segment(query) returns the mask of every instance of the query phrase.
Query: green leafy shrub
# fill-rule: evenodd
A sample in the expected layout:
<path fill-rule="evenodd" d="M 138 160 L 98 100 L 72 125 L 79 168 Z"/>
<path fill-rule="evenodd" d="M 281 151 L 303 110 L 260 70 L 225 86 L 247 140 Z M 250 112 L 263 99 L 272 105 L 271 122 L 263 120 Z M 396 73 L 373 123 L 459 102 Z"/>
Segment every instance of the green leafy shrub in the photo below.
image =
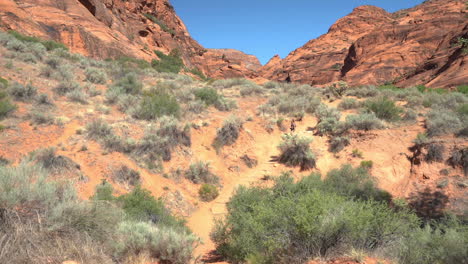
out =
<path fill-rule="evenodd" d="M 282 175 L 274 181 L 274 186 L 270 188 L 253 187 L 247 188 L 243 187 L 238 189 L 237 193 L 233 196 L 227 206 L 228 212 L 225 219 L 217 222 L 211 234 L 211 238 L 217 246 L 217 252 L 232 262 L 239 263 L 254 259 L 259 260 L 263 263 L 304 263 L 314 258 L 333 255 L 337 256 L 347 254 L 351 247 L 368 251 L 389 249 L 388 244 L 396 243 L 407 236 L 414 228 L 418 228 L 419 222 L 416 216 L 406 210 L 395 211 L 384 204 L 369 200 L 356 199 L 352 196 L 345 196 L 340 193 L 354 193 L 344 189 L 349 185 L 343 180 L 336 185 L 323 182 L 317 173 L 302 179 L 296 183 L 289 175 Z"/>
<path fill-rule="evenodd" d="M 375 129 L 380 129 L 384 127 L 382 123 L 376 116 L 374 113 L 362 113 L 364 114 L 355 115 L 351 115 L 346 117 L 346 123 L 348 127 L 354 129 L 367 131 Z"/>
<path fill-rule="evenodd" d="M 209 184 L 204 184 L 200 187 L 199 191 L 199 195 L 201 200 L 207 202 L 209 202 L 217 198 L 219 194 L 217 187 L 213 185 Z"/>
<path fill-rule="evenodd" d="M 151 63 L 152 67 L 159 72 L 179 73 L 180 71 L 184 66 L 183 60 L 180 57 L 179 51 L 176 49 L 174 49 L 167 55 L 159 51 L 155 51 L 155 53 L 159 58 L 161 60 L 153 60 Z"/>
<path fill-rule="evenodd" d="M 373 166 L 373 161 L 369 160 L 365 160 L 367 161 L 361 161 L 360 166 L 361 167 L 367 169 L 371 169 Z"/>
<path fill-rule="evenodd" d="M 221 97 L 214 105 L 216 109 L 217 109 L 220 111 L 229 111 L 237 108 L 237 104 L 235 100 L 224 98 L 226 97 Z"/>
<path fill-rule="evenodd" d="M 401 117 L 400 116 L 403 111 L 401 108 L 396 106 L 394 101 L 391 100 L 385 97 L 380 98 L 367 100 L 364 104 L 367 109 L 372 112 L 375 113 L 378 118 L 388 121 L 395 121 L 400 119 Z"/>
<path fill-rule="evenodd" d="M 143 87 L 143 85 L 138 79 L 136 74 L 131 72 L 132 73 L 127 73 L 125 76 L 120 79 L 115 83 L 113 85 L 110 90 L 116 90 L 120 93 L 131 94 L 135 95 L 140 93 Z"/>
<path fill-rule="evenodd" d="M 217 103 L 221 96 L 218 93 L 216 89 L 208 87 L 204 87 L 194 91 L 194 93 L 195 97 L 206 103 L 208 105 L 213 105 Z"/>
<path fill-rule="evenodd" d="M 215 146 L 218 150 L 218 148 L 222 148 L 224 146 L 229 146 L 234 144 L 237 140 L 240 134 L 240 132 L 243 126 L 243 122 L 237 117 L 233 116 L 231 116 L 225 120 L 222 127 L 221 128 L 217 130 L 217 134 L 215 140 L 214 138 L 213 146 Z"/>
<path fill-rule="evenodd" d="M 152 90 L 144 94 L 142 101 L 133 114 L 136 118 L 148 120 L 156 119 L 156 118 L 164 116 L 164 115 L 178 117 L 180 114 L 180 106 L 176 99 L 171 95 L 165 91 L 161 90 Z"/>
<path fill-rule="evenodd" d="M 209 163 L 207 163 L 199 161 L 200 162 L 192 163 L 189 167 L 189 168 L 184 174 L 185 178 L 189 179 L 191 181 L 196 184 L 203 183 L 211 184 L 215 184 L 219 183 L 219 177 L 212 173 L 210 167 Z"/>
<path fill-rule="evenodd" d="M 98 119 L 94 120 L 90 123 L 86 125 L 87 136 L 92 139 L 97 140 L 98 140 L 102 139 L 111 134 L 112 134 L 112 130 L 111 126 L 101 119 Z"/>
<path fill-rule="evenodd" d="M 462 93 L 466 95 L 468 95 L 468 85 L 462 85 L 457 87 L 457 91 L 460 93 Z"/>
<path fill-rule="evenodd" d="M 16 105 L 12 104 L 8 98 L 0 98 L 0 120 L 6 117 L 9 113 L 13 112 L 16 108 Z"/>
<path fill-rule="evenodd" d="M 288 166 L 300 166 L 301 170 L 308 170 L 316 166 L 316 157 L 312 152 L 309 145 L 312 139 L 295 135 L 285 134 L 282 138 L 283 140 L 278 147 L 281 153 L 279 157 L 278 156 L 278 161 Z"/>
<path fill-rule="evenodd" d="M 203 81 L 207 81 L 209 78 L 206 77 L 203 72 L 199 69 L 195 67 L 191 69 L 190 68 L 189 72 L 195 75 L 196 76 L 197 76 Z"/>
<path fill-rule="evenodd" d="M 49 51 L 56 49 L 61 49 L 68 50 L 67 46 L 64 45 L 64 44 L 49 40 L 42 40 L 36 37 L 28 36 L 22 34 L 18 32 L 11 30 L 8 33 L 13 36 L 17 39 L 23 42 L 27 42 L 38 43 L 42 44 L 45 48 Z"/>

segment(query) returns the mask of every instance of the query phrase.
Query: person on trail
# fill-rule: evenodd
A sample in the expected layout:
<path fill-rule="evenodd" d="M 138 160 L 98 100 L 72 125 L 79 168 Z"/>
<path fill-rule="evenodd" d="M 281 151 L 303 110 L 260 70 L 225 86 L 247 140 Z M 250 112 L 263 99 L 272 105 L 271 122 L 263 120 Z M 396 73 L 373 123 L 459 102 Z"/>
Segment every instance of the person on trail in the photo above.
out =
<path fill-rule="evenodd" d="M 290 129 L 292 133 L 295 131 L 296 125 L 295 121 L 296 120 L 292 119 Z"/>

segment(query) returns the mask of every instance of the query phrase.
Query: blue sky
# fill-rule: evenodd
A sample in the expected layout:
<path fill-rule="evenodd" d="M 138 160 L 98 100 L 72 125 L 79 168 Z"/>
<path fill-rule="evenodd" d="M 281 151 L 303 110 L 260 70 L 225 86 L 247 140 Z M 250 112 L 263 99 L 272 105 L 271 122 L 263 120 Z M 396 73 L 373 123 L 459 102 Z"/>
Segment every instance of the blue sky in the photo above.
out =
<path fill-rule="evenodd" d="M 327 32 L 330 26 L 338 19 L 348 14 L 356 7 L 362 5 L 373 5 L 381 7 L 390 12 L 414 6 L 423 2 L 423 0 L 328 0 L 324 1 L 314 0 L 224 0 L 170 0 L 178 14 L 184 22 L 193 38 L 206 48 L 231 48 L 240 50 L 246 53 L 256 55 L 264 65 L 273 55 L 278 54 L 283 58 L 292 51 L 301 46 L 311 39 L 315 38 Z"/>

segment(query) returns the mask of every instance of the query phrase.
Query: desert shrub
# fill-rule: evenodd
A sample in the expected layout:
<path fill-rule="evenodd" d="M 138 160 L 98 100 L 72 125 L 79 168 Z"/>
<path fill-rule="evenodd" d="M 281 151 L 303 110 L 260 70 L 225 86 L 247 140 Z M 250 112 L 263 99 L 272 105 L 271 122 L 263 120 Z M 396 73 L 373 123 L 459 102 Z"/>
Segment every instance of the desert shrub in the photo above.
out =
<path fill-rule="evenodd" d="M 452 151 L 451 156 L 448 161 L 450 165 L 456 168 L 458 167 L 463 169 L 464 171 L 465 176 L 467 176 L 468 174 L 468 148 L 464 148 L 466 149 L 456 149 Z"/>
<path fill-rule="evenodd" d="M 217 109 L 220 111 L 230 111 L 237 108 L 237 104 L 235 100 L 224 98 L 226 97 L 221 97 L 214 105 L 216 109 Z"/>
<path fill-rule="evenodd" d="M 395 121 L 400 119 L 401 117 L 400 116 L 403 111 L 401 108 L 396 106 L 394 101 L 391 100 L 385 97 L 380 98 L 367 100 L 364 104 L 367 109 L 372 112 L 379 118 L 388 121 Z"/>
<path fill-rule="evenodd" d="M 312 152 L 309 145 L 312 139 L 305 137 L 294 135 L 287 134 L 282 137 L 283 141 L 281 143 L 278 147 L 281 153 L 278 159 L 279 162 L 291 167 L 300 166 L 301 170 L 307 170 L 315 167 L 316 163 L 316 157 Z"/>
<path fill-rule="evenodd" d="M 55 120 L 54 121 L 54 117 L 51 114 L 47 113 L 40 112 L 36 109 L 37 110 L 33 110 L 30 114 L 28 114 L 31 119 L 32 123 L 33 124 L 37 125 L 48 124 L 53 124 Z"/>
<path fill-rule="evenodd" d="M 217 134 L 215 139 L 214 140 L 213 144 L 216 148 L 220 148 L 224 146 L 229 146 L 234 144 L 237 140 L 240 134 L 240 132 L 243 126 L 243 122 L 239 118 L 234 116 L 231 116 L 225 120 L 222 127 L 221 128 L 217 130 Z"/>
<path fill-rule="evenodd" d="M 16 105 L 12 104 L 8 98 L 0 98 L 0 120 L 6 117 L 9 113 L 13 112 L 16 108 Z"/>
<path fill-rule="evenodd" d="M 153 90 L 144 94 L 143 98 L 139 106 L 135 110 L 134 115 L 136 118 L 148 120 L 156 119 L 156 118 L 164 116 L 164 115 L 178 117 L 180 114 L 180 106 L 176 99 L 171 95 L 165 91 L 159 90 Z"/>
<path fill-rule="evenodd" d="M 344 110 L 355 109 L 359 107 L 360 107 L 360 102 L 353 98 L 345 98 L 339 103 L 338 108 Z"/>
<path fill-rule="evenodd" d="M 11 40 L 6 43 L 6 48 L 11 51 L 18 52 L 25 52 L 27 48 L 26 44 L 18 40 L 14 39 Z"/>
<path fill-rule="evenodd" d="M 217 198 L 219 194 L 219 192 L 216 186 L 209 184 L 204 184 L 200 187 L 199 192 L 199 196 L 202 201 L 209 202 Z"/>
<path fill-rule="evenodd" d="M 364 87 L 360 87 L 352 89 L 348 89 L 345 94 L 349 96 L 355 96 L 359 98 L 372 97 L 376 96 L 381 92 L 374 86 L 368 86 Z"/>
<path fill-rule="evenodd" d="M 462 129 L 462 123 L 458 117 L 452 112 L 444 109 L 436 109 L 438 110 L 433 110 L 429 113 L 426 121 L 427 133 L 430 137 L 438 136 L 446 134 L 455 133 Z"/>
<path fill-rule="evenodd" d="M 339 169 L 332 170 L 326 174 L 328 175 L 324 181 L 325 185 L 334 192 L 347 197 L 353 197 L 364 200 L 372 200 L 389 202 L 391 199 L 391 195 L 385 191 L 378 189 L 373 179 L 368 171 L 369 165 L 362 166 L 354 168 L 350 165 L 344 165 Z M 362 161 L 366 164 L 371 164 L 373 161 Z"/>
<path fill-rule="evenodd" d="M 76 82 L 72 81 L 62 81 L 64 82 L 60 82 L 54 89 L 54 92 L 58 94 L 59 95 L 65 95 L 71 92 L 78 91 L 76 90 L 81 90 L 81 86 Z"/>
<path fill-rule="evenodd" d="M 206 106 L 204 102 L 199 100 L 197 100 L 189 102 L 187 106 L 187 110 L 193 113 L 198 114 L 202 113 L 205 110 Z"/>
<path fill-rule="evenodd" d="M 68 49 L 64 44 L 49 40 L 42 40 L 36 37 L 35 37 L 24 35 L 16 31 L 10 30 L 8 33 L 12 36 L 16 38 L 18 40 L 24 42 L 39 43 L 41 44 L 49 51 L 57 49 L 61 49 L 66 50 Z"/>
<path fill-rule="evenodd" d="M 348 126 L 350 128 L 358 130 L 362 130 L 367 131 L 375 129 L 380 129 L 384 127 L 382 123 L 377 117 L 374 113 L 361 113 L 363 114 L 355 115 L 351 115 L 346 117 L 346 123 Z"/>
<path fill-rule="evenodd" d="M 115 90 L 119 91 L 119 93 L 131 94 L 135 95 L 140 93 L 143 87 L 143 85 L 138 79 L 136 74 L 132 72 L 128 73 L 112 85 L 111 89 L 108 90 L 108 92 L 111 90 Z"/>
<path fill-rule="evenodd" d="M 84 93 L 82 89 L 77 89 L 67 93 L 66 95 L 69 100 L 73 102 L 77 102 L 81 104 L 88 104 L 88 96 Z"/>
<path fill-rule="evenodd" d="M 92 83 L 97 84 L 104 84 L 106 83 L 108 78 L 106 74 L 103 70 L 96 68 L 87 68 L 85 72 L 86 80 Z"/>
<path fill-rule="evenodd" d="M 409 236 L 402 240 L 399 244 L 393 255 L 398 259 L 399 263 L 406 264 L 431 263 L 464 263 L 468 258 L 468 254 L 464 246 L 468 241 L 468 232 L 465 225 L 457 220 L 452 220 L 451 223 L 446 223 L 426 224 L 423 228 L 417 229 L 410 233 Z"/>
<path fill-rule="evenodd" d="M 430 143 L 427 148 L 427 152 L 426 157 L 425 156 L 426 161 L 431 162 L 435 161 L 438 162 L 442 162 L 444 159 L 444 154 L 445 148 L 443 145 L 434 143 Z"/>
<path fill-rule="evenodd" d="M 338 193 L 349 193 L 340 188 L 337 192 L 333 189 L 334 185 L 325 183 L 320 180 L 320 175 L 314 174 L 295 183 L 290 176 L 284 175 L 276 179 L 272 188 L 252 187 L 248 188 L 240 187 L 227 205 L 228 212 L 225 219 L 217 222 L 211 234 L 211 238 L 217 246 L 217 251 L 231 262 L 240 263 L 254 259 L 262 261 L 258 263 L 304 263 L 316 257 L 337 256 L 346 254 L 352 247 L 367 250 L 386 249 L 390 243 L 395 243 L 407 236 L 412 229 L 418 227 L 419 222 L 416 216 L 406 210 L 396 212 L 384 204 L 369 200 L 356 199 L 352 196 L 345 196 Z M 339 182 L 340 186 L 347 186 L 345 182 Z"/>
<path fill-rule="evenodd" d="M 155 53 L 159 58 L 161 60 L 153 60 L 151 63 L 152 67 L 159 72 L 179 73 L 180 71 L 184 66 L 183 60 L 180 57 L 179 51 L 176 49 L 174 49 L 167 55 L 159 51 L 155 51 Z"/>
<path fill-rule="evenodd" d="M 263 94 L 263 90 L 262 87 L 253 83 L 250 84 L 241 86 L 240 91 L 240 95 L 244 97 L 247 96 L 255 95 L 259 95 Z"/>
<path fill-rule="evenodd" d="M 206 105 L 214 105 L 219 100 L 221 96 L 218 93 L 216 89 L 209 87 L 204 87 L 194 91 L 194 93 L 195 97 L 204 102 L 205 102 Z"/>
<path fill-rule="evenodd" d="M 360 166 L 361 167 L 367 169 L 371 169 L 373 166 L 373 161 L 369 160 L 364 160 L 366 161 L 361 161 Z"/>
<path fill-rule="evenodd" d="M 163 226 L 156 226 L 149 223 L 128 221 L 120 223 L 117 229 L 117 235 L 122 238 L 117 241 L 116 248 L 118 255 L 122 257 L 143 254 L 147 254 L 151 257 L 159 260 L 164 263 L 181 264 L 190 263 L 194 249 L 199 240 L 194 235 L 183 232 L 177 231 L 172 228 Z"/>
<path fill-rule="evenodd" d="M 112 176 L 117 182 L 129 184 L 129 185 L 134 186 L 140 184 L 140 173 L 124 165 L 121 166 L 121 167 L 113 171 Z"/>
<path fill-rule="evenodd" d="M 139 102 L 139 98 L 133 95 L 129 94 L 121 94 L 117 97 L 116 102 L 116 104 L 118 109 L 123 112 L 126 112 L 133 108 L 136 104 L 137 106 Z"/>
<path fill-rule="evenodd" d="M 110 151 L 114 151 L 124 153 L 130 153 L 136 149 L 137 145 L 131 138 L 123 138 L 117 135 L 113 134 L 110 134 L 100 139 L 100 141 L 105 148 L 106 149 Z"/>
<path fill-rule="evenodd" d="M 458 86 L 457 89 L 458 92 L 464 94 L 468 96 L 468 85 L 460 85 L 462 86 Z"/>
<path fill-rule="evenodd" d="M 196 67 L 193 68 L 188 71 L 196 76 L 198 76 L 202 81 L 206 81 L 209 80 L 201 70 Z"/>
<path fill-rule="evenodd" d="M 348 137 L 342 136 L 344 137 L 334 137 L 330 139 L 329 144 L 329 150 L 334 153 L 337 153 L 344 149 L 344 148 L 350 144 L 350 140 Z"/>
<path fill-rule="evenodd" d="M 417 112 L 411 109 L 407 109 L 402 117 L 403 122 L 404 121 L 408 121 L 408 122 L 412 121 L 416 121 L 418 116 Z"/>
<path fill-rule="evenodd" d="M 41 75 L 47 78 L 51 78 L 60 81 L 69 81 L 73 80 L 74 75 L 73 72 L 74 70 L 72 66 L 67 64 L 61 65 L 63 64 L 58 64 L 56 67 L 58 68 L 53 68 L 52 66 L 48 65 L 42 68 L 41 69 Z M 58 63 L 54 60 L 49 60 L 50 61 L 46 61 L 52 64 L 53 63 Z"/>
<path fill-rule="evenodd" d="M 175 35 L 176 33 L 173 29 L 169 28 L 164 22 L 158 19 L 158 18 L 151 14 L 147 13 L 143 14 L 143 15 L 154 23 L 156 24 L 164 31 L 171 34 L 171 35 Z"/>
<path fill-rule="evenodd" d="M 9 83 L 7 79 L 0 77 L 0 89 L 6 89 L 8 87 Z"/>
<path fill-rule="evenodd" d="M 240 78 L 236 78 L 232 79 L 225 79 L 217 80 L 212 83 L 213 87 L 219 88 L 222 89 L 227 89 L 235 86 L 239 86 L 252 84 L 252 82 L 246 79 Z"/>
<path fill-rule="evenodd" d="M 30 83 L 29 83 L 25 85 L 19 84 L 21 83 L 14 82 L 8 89 L 9 94 L 15 98 L 16 100 L 25 101 L 29 101 L 35 97 L 37 93 L 37 88 L 35 87 Z"/>
<path fill-rule="evenodd" d="M 46 105 L 51 106 L 55 104 L 53 102 L 47 94 L 39 94 L 39 96 L 37 98 L 36 103 L 40 105 Z"/>
<path fill-rule="evenodd" d="M 363 158 L 363 152 L 358 149 L 353 149 L 352 152 L 352 156 L 355 157 L 359 158 Z"/>
<path fill-rule="evenodd" d="M 102 139 L 111 134 L 112 134 L 112 129 L 110 125 L 103 120 L 101 119 L 97 119 L 92 121 L 88 125 L 87 123 L 86 128 L 87 136 L 92 139 L 97 140 L 98 140 Z"/>
<path fill-rule="evenodd" d="M 317 134 L 321 135 L 325 135 L 334 134 L 343 126 L 343 123 L 332 117 L 331 118 L 327 118 L 323 119 L 317 124 L 316 128 Z"/>
<path fill-rule="evenodd" d="M 332 119 L 339 120 L 341 116 L 341 113 L 335 108 L 327 107 L 326 105 L 322 104 L 320 104 L 317 108 L 315 112 L 315 116 L 318 118 L 319 122 L 320 122 L 325 119 Z"/>
<path fill-rule="evenodd" d="M 163 137 L 168 138 L 170 145 L 174 146 L 181 145 L 189 147 L 191 144 L 190 126 L 181 126 L 175 118 L 171 117 L 163 117 L 159 120 L 160 124 L 159 128 L 156 132 L 157 135 Z"/>
<path fill-rule="evenodd" d="M 263 86 L 264 88 L 269 89 L 277 89 L 281 87 L 281 84 L 277 82 L 271 81 L 264 83 Z"/>
<path fill-rule="evenodd" d="M 55 173 L 60 173 L 64 171 L 78 168 L 78 165 L 69 158 L 61 155 L 56 155 L 56 149 L 51 147 L 51 148 L 40 149 L 30 154 L 32 158 L 36 163 L 36 164 L 49 171 Z"/>
<path fill-rule="evenodd" d="M 314 96 L 310 97 L 302 96 L 282 96 L 277 98 L 278 102 L 276 103 L 272 102 L 275 98 L 270 99 L 268 104 L 275 105 L 280 113 L 288 114 L 289 113 L 297 113 L 301 112 L 310 113 L 314 113 L 321 103 L 319 98 Z"/>
<path fill-rule="evenodd" d="M 246 154 L 242 156 L 241 157 L 240 159 L 245 163 L 247 167 L 252 168 L 257 166 L 258 164 L 258 163 L 257 159 L 250 157 Z"/>
<path fill-rule="evenodd" d="M 144 189 L 137 185 L 130 193 L 122 195 L 117 198 L 117 201 L 120 206 L 125 212 L 129 219 L 137 221 L 150 221 L 157 224 L 170 227 L 178 230 L 182 230 L 186 231 L 187 229 L 184 225 L 184 221 L 172 215 L 169 210 L 164 205 L 163 201 L 160 199 L 156 199 L 149 190 Z"/>
<path fill-rule="evenodd" d="M 426 133 L 418 133 L 416 137 L 412 142 L 417 146 L 422 146 L 426 145 L 429 141 L 428 137 Z"/>
<path fill-rule="evenodd" d="M 185 171 L 184 176 L 191 181 L 196 184 L 202 183 L 215 184 L 219 183 L 219 177 L 212 173 L 210 167 L 209 163 L 207 163 L 199 161 L 199 162 L 192 163 L 189 167 L 187 171 Z"/>

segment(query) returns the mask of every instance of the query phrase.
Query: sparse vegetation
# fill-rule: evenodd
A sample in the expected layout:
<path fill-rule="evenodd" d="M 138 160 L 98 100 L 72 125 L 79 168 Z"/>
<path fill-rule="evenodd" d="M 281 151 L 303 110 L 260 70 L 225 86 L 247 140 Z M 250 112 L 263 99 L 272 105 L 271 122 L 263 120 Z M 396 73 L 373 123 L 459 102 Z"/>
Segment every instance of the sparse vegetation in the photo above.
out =
<path fill-rule="evenodd" d="M 119 168 L 114 170 L 112 174 L 112 178 L 113 178 L 118 182 L 128 184 L 131 186 L 135 186 L 140 184 L 140 173 L 124 165 L 123 165 Z"/>
<path fill-rule="evenodd" d="M 10 95 L 17 100 L 22 101 L 29 101 L 33 99 L 36 96 L 37 92 L 37 88 L 36 88 L 30 83 L 29 83 L 25 85 L 15 82 L 11 84 L 11 85 L 8 89 Z"/>
<path fill-rule="evenodd" d="M 351 115 L 346 117 L 346 123 L 348 127 L 354 129 L 367 131 L 375 129 L 379 129 L 383 128 L 383 126 L 382 122 L 378 119 L 374 113 L 362 113 L 364 114 L 355 115 Z"/>
<path fill-rule="evenodd" d="M 359 101 L 353 98 L 345 98 L 339 103 L 338 108 L 344 110 L 355 109 L 359 107 L 360 105 Z"/>
<path fill-rule="evenodd" d="M 102 70 L 97 68 L 89 68 L 85 70 L 86 80 L 92 83 L 97 84 L 105 84 L 107 81 L 107 77 L 106 73 Z"/>
<path fill-rule="evenodd" d="M 180 106 L 176 99 L 166 91 L 154 89 L 145 93 L 141 102 L 139 106 L 135 110 L 133 114 L 136 118 L 148 120 L 156 119 L 165 115 L 170 116 L 178 117 L 180 114 Z"/>
<path fill-rule="evenodd" d="M 170 55 L 166 55 L 160 51 L 155 51 L 155 53 L 159 58 L 161 60 L 153 60 L 151 63 L 152 67 L 159 72 L 179 73 L 184 66 L 183 60 L 180 57 L 180 51 L 176 49 L 174 49 L 168 54 Z"/>
<path fill-rule="evenodd" d="M 400 119 L 401 119 L 401 115 L 403 111 L 401 108 L 396 106 L 394 101 L 391 100 L 385 97 L 380 98 L 367 100 L 364 104 L 367 109 L 372 112 L 379 118 L 388 121 L 396 121 Z"/>

